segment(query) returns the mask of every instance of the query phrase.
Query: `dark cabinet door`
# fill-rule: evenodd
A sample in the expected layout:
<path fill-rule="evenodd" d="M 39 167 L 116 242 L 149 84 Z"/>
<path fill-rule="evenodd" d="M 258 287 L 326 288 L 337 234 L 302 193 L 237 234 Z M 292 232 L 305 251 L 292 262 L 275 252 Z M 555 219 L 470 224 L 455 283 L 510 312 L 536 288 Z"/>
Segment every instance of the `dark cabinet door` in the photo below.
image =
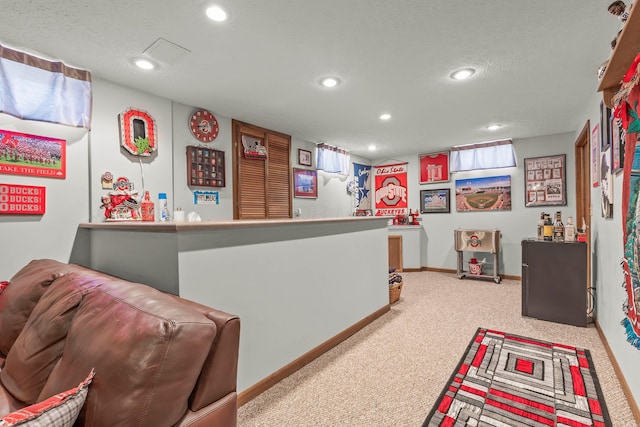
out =
<path fill-rule="evenodd" d="M 578 326 L 587 326 L 587 309 L 586 266 L 587 256 L 585 243 L 572 243 L 546 242 L 526 240 L 522 242 L 522 305 L 522 315 L 550 321 Z"/>

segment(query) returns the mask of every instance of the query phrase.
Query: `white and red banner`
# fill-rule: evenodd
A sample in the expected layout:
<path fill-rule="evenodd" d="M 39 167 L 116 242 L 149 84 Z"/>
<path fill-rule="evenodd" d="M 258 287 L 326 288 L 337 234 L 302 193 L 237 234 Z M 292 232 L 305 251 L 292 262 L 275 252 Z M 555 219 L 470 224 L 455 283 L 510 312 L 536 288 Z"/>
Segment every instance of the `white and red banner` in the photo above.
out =
<path fill-rule="evenodd" d="M 387 216 L 408 215 L 407 188 L 407 163 L 374 166 L 375 184 L 375 191 L 374 195 L 376 212 L 375 216 Z"/>
<path fill-rule="evenodd" d="M 0 214 L 21 215 L 41 215 L 45 213 L 46 201 L 46 188 L 41 186 L 32 186 L 8 184 L 4 184 L 0 183 Z"/>

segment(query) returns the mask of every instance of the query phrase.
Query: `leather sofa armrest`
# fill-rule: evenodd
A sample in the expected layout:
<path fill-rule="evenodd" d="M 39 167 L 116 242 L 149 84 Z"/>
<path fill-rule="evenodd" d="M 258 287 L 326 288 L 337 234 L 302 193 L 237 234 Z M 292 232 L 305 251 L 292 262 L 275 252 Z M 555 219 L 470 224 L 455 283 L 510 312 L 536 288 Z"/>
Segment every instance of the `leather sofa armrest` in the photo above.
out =
<path fill-rule="evenodd" d="M 195 411 L 188 409 L 183 417 L 174 427 L 237 427 L 237 396 L 236 392 L 232 392 L 213 403 L 199 410 Z"/>
<path fill-rule="evenodd" d="M 239 352 L 240 328 L 240 317 L 174 295 L 175 298 L 190 306 L 204 315 L 215 323 L 217 328 L 217 333 L 193 392 L 189 399 L 189 410 L 197 411 L 225 396 L 231 392 L 235 392 L 237 385 L 237 372 Z"/>

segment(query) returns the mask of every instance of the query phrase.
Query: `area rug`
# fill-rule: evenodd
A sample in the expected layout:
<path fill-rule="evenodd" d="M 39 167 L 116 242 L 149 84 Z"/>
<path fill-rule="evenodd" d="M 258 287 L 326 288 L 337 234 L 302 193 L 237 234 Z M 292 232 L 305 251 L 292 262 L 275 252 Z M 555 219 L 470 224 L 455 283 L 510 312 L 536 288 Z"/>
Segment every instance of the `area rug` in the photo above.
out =
<path fill-rule="evenodd" d="M 591 357 L 588 350 L 487 329 L 479 328 L 448 383 L 425 420 L 423 426 L 592 426 L 599 427 L 612 426 Z"/>

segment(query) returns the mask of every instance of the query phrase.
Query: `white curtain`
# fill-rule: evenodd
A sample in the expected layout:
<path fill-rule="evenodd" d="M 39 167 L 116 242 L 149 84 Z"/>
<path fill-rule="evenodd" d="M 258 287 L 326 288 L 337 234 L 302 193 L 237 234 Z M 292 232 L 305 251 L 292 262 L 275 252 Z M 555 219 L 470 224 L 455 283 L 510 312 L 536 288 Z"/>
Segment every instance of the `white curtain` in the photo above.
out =
<path fill-rule="evenodd" d="M 350 166 L 350 152 L 341 148 L 325 144 L 318 144 L 316 156 L 318 169 L 323 170 L 327 172 L 343 174 L 344 175 L 349 174 Z"/>
<path fill-rule="evenodd" d="M 91 76 L 88 71 L 72 68 L 60 62 L 53 62 L 0 45 L 0 112 L 22 119 L 62 124 L 89 129 L 91 122 L 91 101 L 92 97 Z"/>
<path fill-rule="evenodd" d="M 508 140 L 495 141 L 452 147 L 450 155 L 450 171 L 453 172 L 486 169 L 512 167 L 516 166 L 516 157 L 512 142 L 509 138 Z"/>

